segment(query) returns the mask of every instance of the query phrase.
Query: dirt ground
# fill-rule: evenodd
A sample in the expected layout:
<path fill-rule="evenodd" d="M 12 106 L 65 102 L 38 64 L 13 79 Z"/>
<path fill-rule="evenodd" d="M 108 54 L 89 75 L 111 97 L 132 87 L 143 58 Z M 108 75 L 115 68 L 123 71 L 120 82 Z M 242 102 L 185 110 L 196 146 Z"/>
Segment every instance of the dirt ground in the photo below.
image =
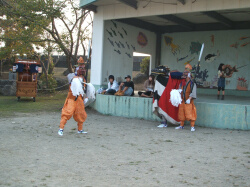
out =
<path fill-rule="evenodd" d="M 60 112 L 33 114 L 17 114 L 12 118 L 0 118 L 0 186 L 26 186 L 91 186 L 95 187 L 112 186 L 189 186 L 228 187 L 233 186 L 250 187 L 250 131 L 225 130 L 197 127 L 195 132 L 191 132 L 188 126 L 183 130 L 175 130 L 173 126 L 163 129 L 157 128 L 157 122 L 101 115 L 92 110 L 87 110 L 88 118 L 84 126 L 84 130 L 88 131 L 88 134 L 77 134 L 76 123 L 72 119 L 66 124 L 63 137 L 57 136 L 58 126 L 60 119 Z"/>

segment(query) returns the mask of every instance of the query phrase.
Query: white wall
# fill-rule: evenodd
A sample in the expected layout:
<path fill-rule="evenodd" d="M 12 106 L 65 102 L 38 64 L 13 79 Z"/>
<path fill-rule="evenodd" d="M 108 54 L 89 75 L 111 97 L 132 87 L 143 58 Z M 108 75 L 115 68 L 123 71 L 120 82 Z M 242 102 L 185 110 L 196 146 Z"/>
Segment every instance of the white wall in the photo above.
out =
<path fill-rule="evenodd" d="M 99 14 L 95 14 L 93 23 L 92 50 L 91 69 L 91 71 L 90 82 L 95 85 L 101 85 L 101 84 L 102 78 L 101 80 L 102 73 L 103 55 L 103 51 L 104 33 L 104 23 L 102 15 L 102 13 L 100 10 Z"/>
<path fill-rule="evenodd" d="M 193 66 L 198 64 L 197 63 L 199 55 L 196 53 L 192 53 L 191 42 L 195 42 L 204 43 L 205 46 L 201 61 L 201 69 L 203 72 L 207 69 L 207 74 L 208 76 L 205 81 L 200 81 L 203 83 L 203 87 L 210 87 L 217 86 L 215 78 L 217 74 L 219 64 L 222 63 L 231 65 L 232 67 L 236 65 L 239 67 L 244 65 L 248 65 L 239 69 L 239 72 L 234 72 L 232 77 L 226 79 L 226 88 L 236 90 L 238 82 L 238 78 L 244 77 L 247 82 L 250 82 L 250 30 L 236 30 L 234 31 L 218 31 L 196 32 L 182 33 L 164 34 L 162 37 L 162 49 L 161 64 L 168 65 L 171 70 L 176 69 L 180 71 L 184 71 L 184 63 L 194 58 L 195 59 L 189 63 Z M 205 57 L 209 54 L 213 54 L 217 55 L 213 62 L 206 62 Z M 164 36 L 169 36 L 173 38 L 172 45 L 166 45 L 165 41 Z M 176 54 L 173 54 L 171 49 L 179 45 L 179 50 L 176 50 Z M 177 62 L 177 58 L 184 58 L 182 57 L 187 57 L 182 60 Z M 238 44 L 237 48 L 231 46 L 234 44 Z M 214 36 L 214 45 L 212 40 L 212 36 Z M 242 40 L 241 37 L 249 37 Z M 250 86 L 248 86 L 248 90 L 250 90 Z M 215 83 L 212 85 L 213 81 Z"/>
<path fill-rule="evenodd" d="M 115 78 L 122 77 L 122 81 L 127 74 L 132 76 L 133 64 L 133 52 L 138 52 L 143 53 L 150 54 L 152 58 L 151 64 L 154 68 L 155 60 L 156 36 L 156 34 L 142 29 L 138 28 L 125 24 L 119 22 L 105 21 L 104 32 L 103 58 L 102 75 L 102 84 L 107 84 L 109 74 L 113 74 Z M 146 46 L 142 46 L 138 44 L 137 39 L 139 32 L 143 32 L 146 36 L 148 41 Z M 121 54 L 117 53 L 115 50 L 119 50 Z M 113 32 L 113 30 L 116 34 L 116 37 Z M 121 42 L 124 46 L 124 49 L 121 44 Z M 108 33 L 111 32 L 112 36 Z M 117 41 L 118 45 L 115 43 Z M 120 45 L 120 48 L 117 46 Z M 135 50 L 132 48 L 135 47 Z M 111 44 L 113 41 L 113 45 Z"/>

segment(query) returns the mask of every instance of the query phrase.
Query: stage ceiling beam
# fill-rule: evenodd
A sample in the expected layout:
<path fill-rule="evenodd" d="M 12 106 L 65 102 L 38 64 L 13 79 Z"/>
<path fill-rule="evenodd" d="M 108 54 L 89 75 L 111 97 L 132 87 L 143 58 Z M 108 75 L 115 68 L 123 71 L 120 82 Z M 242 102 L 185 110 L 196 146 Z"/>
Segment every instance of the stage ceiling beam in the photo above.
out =
<path fill-rule="evenodd" d="M 193 30 L 191 31 L 208 31 L 225 30 L 229 30 L 229 29 L 229 28 L 224 25 L 220 23 L 203 23 L 201 24 L 195 24 Z M 161 29 L 163 33 L 167 33 L 182 32 L 190 32 L 190 30 L 182 27 L 183 26 L 177 25 L 173 25 L 171 26 L 163 26 Z M 231 29 L 234 30 L 250 29 L 250 21 L 241 21 L 237 22 L 233 22 L 233 26 L 234 25 Z"/>
<path fill-rule="evenodd" d="M 153 32 L 162 32 L 161 28 L 163 27 L 161 27 L 156 25 L 142 20 L 135 18 L 129 18 L 125 19 L 118 19 L 114 20 L 116 21 L 130 25 L 143 29 Z"/>
<path fill-rule="evenodd" d="M 137 4 L 137 0 L 117 0 L 135 9 L 137 9 L 138 8 Z"/>
<path fill-rule="evenodd" d="M 92 11 L 96 13 L 97 13 L 97 6 L 92 4 L 88 5 L 82 8 L 84 9 Z"/>
<path fill-rule="evenodd" d="M 185 4 L 185 0 L 177 0 L 184 5 Z"/>
<path fill-rule="evenodd" d="M 223 24 L 229 28 L 232 28 L 233 26 L 233 21 L 232 21 L 229 19 L 223 16 L 222 15 L 215 11 L 209 11 L 207 12 L 203 12 L 203 14 L 208 16 L 218 21 Z"/>
<path fill-rule="evenodd" d="M 171 21 L 183 27 L 186 27 L 184 28 L 191 30 L 189 31 L 193 30 L 194 24 L 190 22 L 180 18 L 174 15 L 170 14 L 171 15 L 161 15 L 157 17 L 160 17 L 169 21 Z"/>

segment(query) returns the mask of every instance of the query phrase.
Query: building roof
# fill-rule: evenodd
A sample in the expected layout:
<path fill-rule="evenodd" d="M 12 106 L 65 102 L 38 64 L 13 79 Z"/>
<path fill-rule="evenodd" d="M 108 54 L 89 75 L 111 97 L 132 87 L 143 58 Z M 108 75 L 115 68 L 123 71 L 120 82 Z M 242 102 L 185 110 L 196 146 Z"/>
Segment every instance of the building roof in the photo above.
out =
<path fill-rule="evenodd" d="M 239 9 L 218 10 L 214 11 L 191 12 L 187 13 L 169 14 L 161 15 L 141 16 L 129 18 L 125 18 L 117 19 L 116 20 L 124 23 L 138 27 L 151 31 L 160 33 L 181 32 L 198 31 L 221 30 L 247 29 L 250 29 L 250 8 L 245 8 Z M 107 6 L 117 4 L 125 4 L 132 9 L 136 9 L 137 11 L 139 0 L 81 0 L 80 7 L 91 10 L 97 12 L 99 7 Z M 171 6 L 179 4 L 185 6 L 186 0 L 167 0 L 165 4 L 167 3 Z M 148 4 L 143 3 L 144 7 L 148 6 L 151 1 L 148 1 Z M 140 2 L 140 6 L 142 5 Z"/>

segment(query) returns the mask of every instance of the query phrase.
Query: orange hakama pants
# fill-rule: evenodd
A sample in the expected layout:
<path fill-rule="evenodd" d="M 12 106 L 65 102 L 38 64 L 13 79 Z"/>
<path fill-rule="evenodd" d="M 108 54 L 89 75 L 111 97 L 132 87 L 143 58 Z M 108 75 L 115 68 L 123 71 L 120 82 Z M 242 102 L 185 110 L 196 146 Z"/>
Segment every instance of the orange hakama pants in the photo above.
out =
<path fill-rule="evenodd" d="M 83 129 L 83 124 L 87 117 L 84 104 L 83 99 L 81 95 L 76 99 L 75 95 L 74 97 L 71 90 L 72 89 L 70 89 L 64 105 L 62 109 L 61 119 L 60 124 L 60 129 L 64 129 L 64 127 L 68 120 L 73 116 L 74 119 L 77 123 L 78 127 L 78 131 L 84 130 Z"/>
<path fill-rule="evenodd" d="M 196 108 L 193 102 L 193 99 L 190 104 L 185 104 L 183 101 L 179 106 L 178 118 L 180 119 L 181 123 L 181 124 L 179 125 L 184 126 L 184 122 L 186 121 L 190 121 L 191 128 L 192 127 L 194 127 L 195 123 L 195 122 L 197 118 Z"/>

